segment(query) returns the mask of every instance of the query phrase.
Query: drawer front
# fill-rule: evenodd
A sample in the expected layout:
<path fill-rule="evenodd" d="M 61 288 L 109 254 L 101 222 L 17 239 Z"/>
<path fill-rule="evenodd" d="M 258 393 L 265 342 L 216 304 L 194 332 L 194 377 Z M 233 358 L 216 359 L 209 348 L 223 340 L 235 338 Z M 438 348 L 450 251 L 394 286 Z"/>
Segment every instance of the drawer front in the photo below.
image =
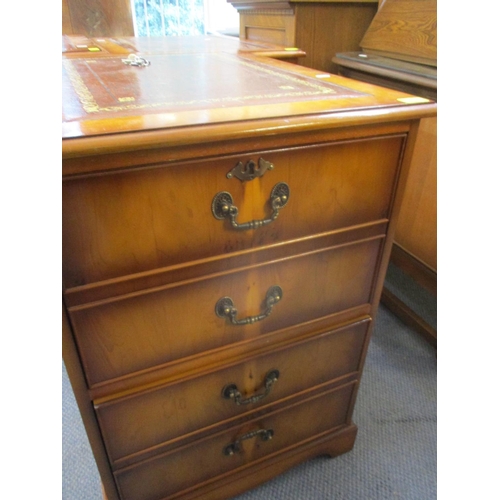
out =
<path fill-rule="evenodd" d="M 404 140 L 403 136 L 395 136 L 274 152 L 261 152 L 190 164 L 182 164 L 69 180 L 63 183 L 63 275 L 65 288 L 73 287 L 204 258 L 285 241 L 349 226 L 387 218 L 389 214 L 397 169 Z M 218 193 L 229 193 L 239 213 L 235 220 L 238 224 L 272 218 L 271 196 L 274 186 L 284 182 L 289 188 L 288 200 L 274 221 L 262 227 L 248 230 L 234 229 L 228 219 L 219 220 L 212 214 L 212 203 Z M 254 180 L 242 182 L 235 177 L 228 179 L 226 175 L 240 161 L 245 165 L 251 160 L 258 162 L 259 158 L 270 161 L 275 167 Z"/>
<path fill-rule="evenodd" d="M 199 377 L 98 406 L 97 413 L 108 452 L 112 461 L 152 447 L 189 433 L 264 406 L 281 399 L 358 370 L 362 350 L 369 322 L 366 320 L 357 324 L 318 336 L 296 344 Z M 242 394 L 238 405 L 233 397 L 228 398 L 230 387 Z"/>
<path fill-rule="evenodd" d="M 123 500 L 159 500 L 191 487 L 192 485 L 213 479 L 222 474 L 227 473 L 308 439 L 346 423 L 349 405 L 355 384 L 350 384 L 284 409 L 235 427 L 167 454 L 117 472 L 115 474 Z M 266 440 L 265 431 L 273 431 L 272 439 Z M 225 454 L 225 450 L 232 450 L 233 454 Z"/>
<path fill-rule="evenodd" d="M 370 302 L 374 273 L 383 239 L 374 238 L 369 240 L 269 263 L 246 270 L 232 272 L 212 278 L 201 278 L 197 281 L 115 301 L 71 310 L 70 315 L 77 343 L 90 386 L 128 374 L 253 338 Z M 272 307 L 272 313 L 262 320 L 243 325 L 235 325 L 227 318 L 216 315 L 216 306 L 221 298 L 229 297 L 237 310 L 236 321 L 259 317 L 269 311 L 266 305 L 266 293 L 276 285 L 282 288 L 282 299 Z"/>

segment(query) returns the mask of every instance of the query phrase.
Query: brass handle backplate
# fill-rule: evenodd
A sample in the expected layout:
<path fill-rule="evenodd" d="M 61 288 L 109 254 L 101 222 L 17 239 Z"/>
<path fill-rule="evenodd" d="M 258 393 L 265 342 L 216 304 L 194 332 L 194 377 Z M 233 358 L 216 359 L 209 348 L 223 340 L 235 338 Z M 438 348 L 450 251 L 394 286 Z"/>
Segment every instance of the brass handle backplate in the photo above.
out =
<path fill-rule="evenodd" d="M 237 222 L 238 209 L 233 203 L 233 199 L 230 193 L 225 191 L 217 193 L 212 200 L 212 212 L 215 218 L 221 220 L 229 218 L 233 228 L 240 230 L 256 229 L 271 223 L 278 217 L 280 211 L 288 202 L 290 194 L 289 186 L 286 183 L 282 182 L 274 186 L 271 192 L 270 201 L 273 212 L 269 218 L 241 223 Z"/>
<path fill-rule="evenodd" d="M 265 299 L 266 308 L 264 312 L 258 315 L 248 317 L 241 319 L 236 318 L 238 312 L 233 301 L 230 297 L 223 297 L 218 300 L 215 307 L 216 316 L 223 318 L 229 318 L 233 325 L 242 325 L 251 324 L 262 320 L 268 317 L 271 313 L 273 308 L 283 297 L 283 292 L 280 286 L 276 285 L 269 288 L 266 294 L 266 301 Z"/>
<path fill-rule="evenodd" d="M 258 177 L 262 177 L 268 170 L 273 170 L 274 166 L 272 163 L 267 161 L 262 158 L 259 158 L 257 165 L 253 160 L 249 160 L 245 165 L 240 161 L 232 170 L 227 173 L 226 177 L 229 179 L 236 177 L 241 181 L 249 181 L 254 179 Z"/>
<path fill-rule="evenodd" d="M 241 442 L 245 440 L 253 438 L 258 436 L 264 441 L 268 441 L 272 439 L 274 432 L 272 429 L 260 429 L 258 430 L 252 431 L 242 436 L 232 443 L 226 446 L 223 451 L 224 455 L 229 456 L 233 455 L 241 450 Z"/>
<path fill-rule="evenodd" d="M 229 384 L 224 387 L 222 391 L 222 396 L 226 399 L 232 399 L 236 405 L 241 405 L 252 404 L 259 401 L 268 395 L 271 391 L 272 387 L 278 379 L 280 374 L 278 369 L 272 369 L 266 376 L 264 382 L 264 392 L 260 394 L 256 394 L 246 399 L 242 399 L 242 395 L 235 384 Z"/>

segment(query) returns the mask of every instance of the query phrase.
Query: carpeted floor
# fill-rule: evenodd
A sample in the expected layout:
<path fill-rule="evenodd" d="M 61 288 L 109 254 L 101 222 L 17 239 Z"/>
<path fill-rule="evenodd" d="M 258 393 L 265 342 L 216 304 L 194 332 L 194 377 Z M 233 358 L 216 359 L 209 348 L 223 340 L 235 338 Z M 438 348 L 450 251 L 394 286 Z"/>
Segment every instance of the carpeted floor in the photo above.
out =
<path fill-rule="evenodd" d="M 381 306 L 376 322 L 354 413 L 354 421 L 359 427 L 357 440 L 352 451 L 334 459 L 319 457 L 302 464 L 256 489 L 239 496 L 238 500 L 376 500 L 394 499 L 415 500 L 431 500 L 437 497 L 436 378 L 436 350 Z M 63 500 L 102 500 L 98 474 L 63 364 Z"/>

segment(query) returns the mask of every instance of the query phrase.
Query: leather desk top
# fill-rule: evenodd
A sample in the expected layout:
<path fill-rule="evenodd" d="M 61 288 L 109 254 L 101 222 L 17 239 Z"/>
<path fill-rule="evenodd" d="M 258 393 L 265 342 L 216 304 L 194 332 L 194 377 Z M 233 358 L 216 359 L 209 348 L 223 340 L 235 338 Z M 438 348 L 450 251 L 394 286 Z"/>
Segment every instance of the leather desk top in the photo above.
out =
<path fill-rule="evenodd" d="M 311 115 L 356 112 L 375 109 L 389 115 L 404 109 L 407 117 L 417 110 L 416 117 L 421 114 L 424 107 L 432 103 L 400 92 L 384 89 L 267 57 L 262 54 L 276 54 L 276 47 L 242 43 L 238 40 L 214 37 L 177 37 L 149 39 L 128 38 L 95 40 L 96 44 L 79 49 L 82 37 L 63 37 L 63 140 L 130 132 L 179 129 L 179 127 L 239 123 L 258 120 L 281 119 L 285 128 L 289 119 L 303 118 L 310 121 Z M 145 59 L 149 65 L 143 67 L 127 64 L 131 54 Z"/>

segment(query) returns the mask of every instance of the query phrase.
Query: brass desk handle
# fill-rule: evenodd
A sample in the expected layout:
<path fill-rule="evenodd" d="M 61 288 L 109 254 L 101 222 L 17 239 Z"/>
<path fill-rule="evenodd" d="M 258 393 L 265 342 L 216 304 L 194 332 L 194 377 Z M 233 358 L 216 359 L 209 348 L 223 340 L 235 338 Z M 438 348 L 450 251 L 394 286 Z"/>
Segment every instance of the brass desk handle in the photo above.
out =
<path fill-rule="evenodd" d="M 277 184 L 271 191 L 270 201 L 273 212 L 271 216 L 267 219 L 255 220 L 244 223 L 238 223 L 236 219 L 238 215 L 238 209 L 233 203 L 233 199 L 230 193 L 225 191 L 217 193 L 212 200 L 212 212 L 215 218 L 221 220 L 229 218 L 233 228 L 241 230 L 255 229 L 266 225 L 274 221 L 278 216 L 280 210 L 287 204 L 290 194 L 289 186 L 283 182 Z"/>
<path fill-rule="evenodd" d="M 131 66 L 142 67 L 148 66 L 151 64 L 149 60 L 147 60 L 144 58 L 135 54 L 130 54 L 126 59 L 122 59 L 122 62 L 127 65 Z"/>
<path fill-rule="evenodd" d="M 271 391 L 272 387 L 278 379 L 280 374 L 279 370 L 273 369 L 266 376 L 264 382 L 264 387 L 265 391 L 260 394 L 256 394 L 246 399 L 242 399 L 242 395 L 235 384 L 229 384 L 224 387 L 222 391 L 222 396 L 226 399 L 232 399 L 236 405 L 241 405 L 252 404 L 259 401 L 268 395 Z"/>
<path fill-rule="evenodd" d="M 274 432 L 272 429 L 260 429 L 258 430 L 252 431 L 242 436 L 232 443 L 226 446 L 223 451 L 224 455 L 229 456 L 233 455 L 241 450 L 241 442 L 245 440 L 253 438 L 258 436 L 264 441 L 268 441 L 272 439 Z"/>
<path fill-rule="evenodd" d="M 223 318 L 228 317 L 233 325 L 241 325 L 252 324 L 266 318 L 270 315 L 275 304 L 281 300 L 283 296 L 283 292 L 280 286 L 276 285 L 269 288 L 266 294 L 266 310 L 261 314 L 240 319 L 236 319 L 238 311 L 234 306 L 233 300 L 229 297 L 223 297 L 218 300 L 215 307 L 216 316 Z"/>

